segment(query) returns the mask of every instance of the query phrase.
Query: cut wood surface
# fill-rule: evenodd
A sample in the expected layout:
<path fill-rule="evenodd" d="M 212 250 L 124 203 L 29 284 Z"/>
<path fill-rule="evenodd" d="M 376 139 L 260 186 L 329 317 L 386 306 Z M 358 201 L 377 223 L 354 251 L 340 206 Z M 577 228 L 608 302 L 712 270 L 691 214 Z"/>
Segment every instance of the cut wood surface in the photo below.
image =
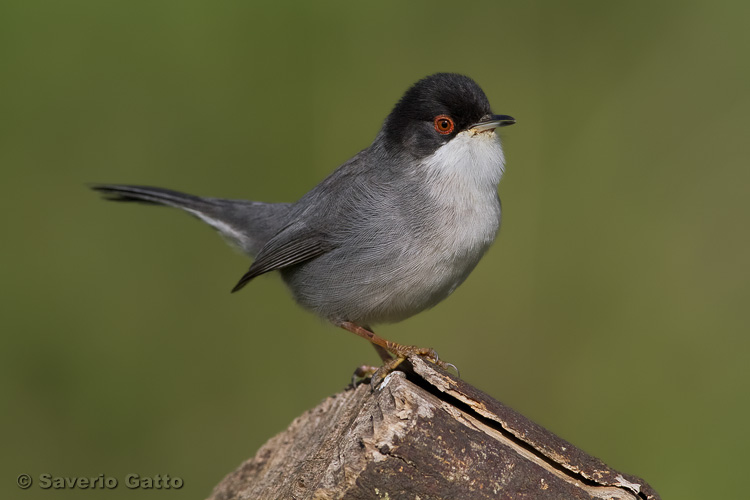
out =
<path fill-rule="evenodd" d="M 216 486 L 210 500 L 249 499 L 546 499 L 616 499 L 655 500 L 659 498 L 655 491 L 639 478 L 618 472 L 468 384 L 418 357 L 414 357 L 376 386 L 362 384 L 328 398 L 318 406 L 294 420 L 288 429 L 268 441 L 258 452 Z"/>

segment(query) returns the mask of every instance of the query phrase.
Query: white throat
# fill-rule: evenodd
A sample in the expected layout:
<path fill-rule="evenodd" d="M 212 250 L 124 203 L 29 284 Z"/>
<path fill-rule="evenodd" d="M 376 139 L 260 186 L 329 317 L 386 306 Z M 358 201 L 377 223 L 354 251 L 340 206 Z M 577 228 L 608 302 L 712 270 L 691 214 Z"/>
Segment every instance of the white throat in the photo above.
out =
<path fill-rule="evenodd" d="M 494 131 L 479 132 L 463 131 L 423 161 L 423 167 L 427 173 L 426 185 L 436 206 L 441 213 L 439 217 L 451 227 L 444 236 L 444 243 L 459 253 L 463 250 L 483 252 L 494 239 L 500 224 L 500 204 L 497 192 L 497 187 L 504 171 L 504 156 L 499 138 Z"/>
<path fill-rule="evenodd" d="M 505 161 L 499 137 L 494 131 L 488 131 L 477 133 L 470 131 L 463 131 L 424 160 L 424 164 L 430 176 L 430 187 L 439 191 L 434 193 L 439 199 L 446 195 L 452 198 L 460 193 L 466 196 L 478 195 L 477 191 L 485 191 L 489 190 L 494 193 L 503 174 Z"/>

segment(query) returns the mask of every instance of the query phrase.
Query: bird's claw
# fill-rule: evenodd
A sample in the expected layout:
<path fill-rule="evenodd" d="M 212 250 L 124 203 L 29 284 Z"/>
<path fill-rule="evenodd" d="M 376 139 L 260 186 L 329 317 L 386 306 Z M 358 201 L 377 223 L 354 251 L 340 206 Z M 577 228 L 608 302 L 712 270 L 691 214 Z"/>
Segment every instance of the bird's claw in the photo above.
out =
<path fill-rule="evenodd" d="M 458 377 L 461 377 L 458 368 L 452 363 L 445 362 L 439 359 L 439 355 L 434 349 L 430 348 L 414 348 L 414 354 L 426 359 L 436 365 L 445 370 L 451 369 L 455 372 Z"/>
<path fill-rule="evenodd" d="M 457 377 L 460 378 L 460 373 L 458 369 L 454 364 L 450 363 L 442 363 L 444 364 L 443 368 L 447 370 L 448 368 L 452 368 L 455 372 Z"/>
<path fill-rule="evenodd" d="M 351 387 L 356 388 L 360 383 L 364 383 L 367 379 L 371 379 L 377 373 L 380 368 L 369 365 L 361 365 L 355 369 L 352 375 L 351 383 Z"/>

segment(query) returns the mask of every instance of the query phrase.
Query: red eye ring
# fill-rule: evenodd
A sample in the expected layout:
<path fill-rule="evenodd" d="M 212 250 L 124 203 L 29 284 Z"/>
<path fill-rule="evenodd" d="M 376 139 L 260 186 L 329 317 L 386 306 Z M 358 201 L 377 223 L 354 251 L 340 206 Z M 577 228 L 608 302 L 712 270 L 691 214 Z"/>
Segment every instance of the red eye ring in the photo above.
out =
<path fill-rule="evenodd" d="M 436 131 L 441 134 L 444 135 L 450 134 L 454 130 L 455 126 L 454 121 L 447 115 L 442 114 L 435 117 L 434 122 L 434 126 Z"/>

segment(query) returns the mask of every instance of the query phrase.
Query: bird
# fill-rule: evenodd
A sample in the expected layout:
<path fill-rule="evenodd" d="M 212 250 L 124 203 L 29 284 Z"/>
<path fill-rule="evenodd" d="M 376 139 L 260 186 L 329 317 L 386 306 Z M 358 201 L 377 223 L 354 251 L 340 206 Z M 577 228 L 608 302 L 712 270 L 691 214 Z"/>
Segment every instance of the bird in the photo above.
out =
<path fill-rule="evenodd" d="M 486 94 L 471 77 L 454 73 L 437 73 L 421 79 L 408 88 L 385 119 L 372 144 L 346 161 L 296 202 L 281 203 L 201 197 L 162 188 L 135 185 L 97 184 L 90 186 L 109 200 L 176 207 L 208 224 L 254 260 L 231 291 L 236 292 L 260 275 L 277 270 L 298 304 L 331 323 L 367 339 L 374 345 L 388 371 L 411 355 L 421 356 L 444 368 L 454 366 L 441 360 L 433 349 L 399 344 L 375 334 L 373 325 L 398 322 L 430 308 L 447 298 L 468 276 L 496 238 L 501 222 L 501 205 L 497 188 L 505 169 L 505 159 L 497 128 L 516 123 L 511 116 L 493 114 Z"/>

